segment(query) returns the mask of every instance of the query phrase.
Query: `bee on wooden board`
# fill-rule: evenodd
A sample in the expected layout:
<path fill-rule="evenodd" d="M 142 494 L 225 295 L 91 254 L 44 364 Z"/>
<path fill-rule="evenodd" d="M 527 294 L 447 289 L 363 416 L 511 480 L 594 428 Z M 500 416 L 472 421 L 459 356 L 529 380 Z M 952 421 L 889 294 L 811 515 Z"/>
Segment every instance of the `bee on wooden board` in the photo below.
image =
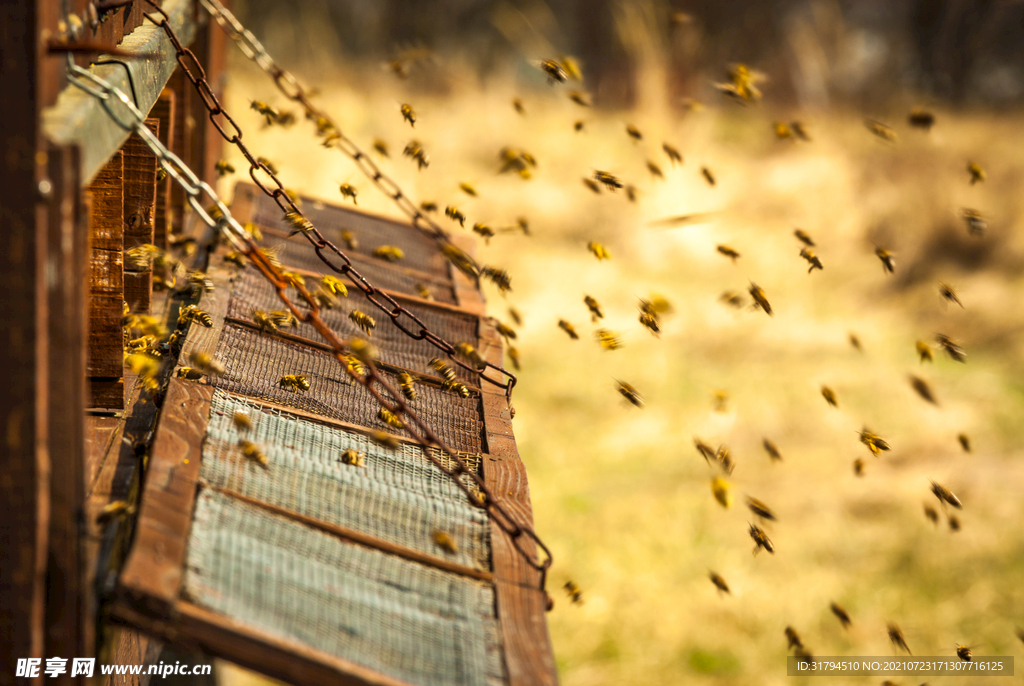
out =
<path fill-rule="evenodd" d="M 307 392 L 310 388 L 310 383 L 304 375 L 285 375 L 280 378 L 278 384 L 280 388 L 291 391 L 292 393 Z"/>
<path fill-rule="evenodd" d="M 183 327 L 191 321 L 196 321 L 205 327 L 210 328 L 213 324 L 212 316 L 207 312 L 198 308 L 195 304 L 180 307 L 177 323 L 179 327 Z"/>

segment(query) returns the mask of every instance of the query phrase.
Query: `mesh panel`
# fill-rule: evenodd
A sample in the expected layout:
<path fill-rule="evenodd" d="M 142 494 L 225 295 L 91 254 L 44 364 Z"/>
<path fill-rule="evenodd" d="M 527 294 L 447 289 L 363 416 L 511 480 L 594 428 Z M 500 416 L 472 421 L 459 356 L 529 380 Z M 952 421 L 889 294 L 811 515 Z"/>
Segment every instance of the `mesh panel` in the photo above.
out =
<path fill-rule="evenodd" d="M 404 431 L 391 428 L 377 417 L 379 405 L 365 388 L 350 378 L 340 363 L 329 353 L 262 334 L 247 328 L 225 324 L 215 357 L 226 369 L 224 374 L 211 380 L 215 387 L 343 421 L 402 435 Z M 411 404 L 419 417 L 454 450 L 476 453 L 482 451 L 482 409 L 479 396 L 475 395 L 465 398 L 426 384 L 418 384 L 419 397 Z M 310 383 L 310 391 L 297 393 L 280 388 L 277 382 L 286 374 L 303 374 Z M 398 383 L 395 375 L 382 371 L 389 384 L 397 388 Z"/>
<path fill-rule="evenodd" d="M 501 676 L 501 665 L 493 645 L 496 638 L 493 592 L 487 585 L 343 541 L 209 490 L 202 490 L 197 497 L 195 516 L 190 535 L 185 595 L 194 602 L 262 630 L 297 641 L 413 684 L 478 685 Z"/>
<path fill-rule="evenodd" d="M 438 376 L 429 366 L 429 359 L 436 357 L 446 359 L 442 352 L 426 341 L 413 339 L 398 328 L 390 318 L 367 299 L 361 291 L 350 289 L 348 298 L 339 298 L 339 305 L 336 309 L 320 311 L 323 321 L 342 338 L 366 335 L 349 318 L 350 311 L 359 310 L 373 317 L 377 325 L 370 338 L 379 347 L 381 360 L 417 372 Z M 245 270 L 235 281 L 226 316 L 251 321 L 251 309 L 256 308 L 267 312 L 283 308 L 274 287 L 260 274 L 254 270 Z M 454 344 L 465 342 L 475 344 L 477 340 L 477 319 L 474 315 L 440 311 L 432 308 L 403 303 L 407 308 L 423 321 L 432 332 Z M 313 341 L 324 343 L 322 336 L 309 324 L 300 322 L 296 329 L 289 329 L 287 333 L 298 335 Z M 479 384 L 475 376 L 457 365 L 449 364 L 461 378 Z M 406 317 L 402 317 L 403 324 L 411 328 L 415 323 Z"/>
<path fill-rule="evenodd" d="M 419 295 L 418 284 L 428 289 L 435 300 L 450 304 L 457 304 L 449 276 L 446 271 L 443 277 L 429 274 L 408 273 L 401 268 L 401 262 L 396 265 L 376 260 L 370 262 L 362 261 L 353 263 L 357 271 L 371 283 L 379 288 L 412 295 Z M 324 274 L 335 274 L 332 270 L 319 258 L 311 245 L 301 236 L 290 239 L 268 233 L 263 236 L 262 246 L 274 249 L 282 264 L 298 269 Z M 331 263 L 340 267 L 342 263 L 336 256 Z M 344 245 L 339 245 L 340 249 L 345 250 Z"/>
<path fill-rule="evenodd" d="M 344 231 L 351 232 L 359 245 L 353 252 L 371 255 L 376 248 L 386 245 L 396 246 L 402 249 L 404 256 L 398 265 L 441 277 L 448 277 L 448 262 L 432 238 L 409 224 L 365 214 L 348 208 L 325 204 L 319 201 L 304 197 L 300 208 L 302 212 L 326 238 L 344 250 L 346 246 L 341 237 Z M 290 233 L 292 227 L 284 220 L 284 214 L 273 199 L 261 193 L 254 196 L 251 220 L 258 225 Z"/>
<path fill-rule="evenodd" d="M 203 453 L 202 476 L 207 482 L 326 522 L 354 529 L 428 554 L 444 556 L 467 566 L 489 570 L 488 523 L 486 513 L 467 504 L 467 495 L 446 475 L 425 458 L 419 447 L 408 445 L 394 451 L 380 447 L 361 434 L 315 423 L 215 390 Z M 240 436 L 256 443 L 269 459 L 267 470 L 243 457 L 237 447 Z M 431 536 L 437 528 L 450 534 L 457 543 L 458 553 L 446 556 L 434 545 Z M 341 463 L 341 452 L 350 447 L 366 454 L 363 468 Z M 239 434 L 231 418 L 237 410 L 247 412 L 254 426 Z M 477 470 L 481 458 L 477 455 L 470 461 Z"/>

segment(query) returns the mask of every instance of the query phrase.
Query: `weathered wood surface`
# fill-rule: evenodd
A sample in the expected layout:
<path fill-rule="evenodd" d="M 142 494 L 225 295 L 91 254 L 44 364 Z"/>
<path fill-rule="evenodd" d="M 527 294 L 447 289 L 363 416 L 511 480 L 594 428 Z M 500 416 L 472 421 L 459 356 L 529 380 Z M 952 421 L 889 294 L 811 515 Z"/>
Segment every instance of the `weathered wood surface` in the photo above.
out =
<path fill-rule="evenodd" d="M 125 250 L 154 242 L 154 216 L 156 201 L 156 180 L 157 160 L 149 148 L 138 135 L 132 134 L 123 147 L 123 242 Z M 152 270 L 132 271 L 127 264 L 124 271 L 124 300 L 137 313 L 149 313 L 152 293 Z M 147 118 L 145 124 L 155 134 L 159 134 L 159 119 Z"/>
<path fill-rule="evenodd" d="M 169 174 L 163 180 L 156 182 L 156 199 L 153 222 L 153 244 L 165 251 L 168 247 L 168 236 L 171 231 L 174 210 L 171 204 L 171 192 L 172 184 L 176 185 Z M 159 140 L 169 150 L 174 151 L 174 133 L 176 129 L 176 114 L 174 93 L 172 89 L 165 87 L 150 112 L 150 116 L 157 119 L 159 123 L 157 130 Z"/>

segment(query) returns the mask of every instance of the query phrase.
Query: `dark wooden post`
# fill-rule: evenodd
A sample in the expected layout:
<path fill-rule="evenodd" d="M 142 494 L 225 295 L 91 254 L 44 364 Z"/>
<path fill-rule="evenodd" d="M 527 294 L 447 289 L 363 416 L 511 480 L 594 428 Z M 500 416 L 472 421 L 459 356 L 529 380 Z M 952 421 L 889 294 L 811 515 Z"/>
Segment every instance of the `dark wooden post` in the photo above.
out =
<path fill-rule="evenodd" d="M 172 179 L 169 175 L 162 181 L 157 181 L 155 210 L 154 215 L 154 230 L 153 243 L 158 247 L 166 250 L 168 246 L 168 234 L 171 233 L 173 214 L 171 203 L 171 195 Z M 159 120 L 158 136 L 161 142 L 170 150 L 174 151 L 175 111 L 175 99 L 173 90 L 165 87 L 149 115 Z"/>
<path fill-rule="evenodd" d="M 151 149 L 134 133 L 123 146 L 123 246 L 125 250 L 146 244 L 152 244 L 154 240 L 154 210 L 156 198 L 156 177 L 157 161 Z M 130 271 L 127 265 L 124 271 L 124 299 L 135 312 L 147 314 L 150 310 L 152 285 L 152 270 Z M 145 124 L 155 134 L 159 134 L 159 119 L 147 118 Z"/>

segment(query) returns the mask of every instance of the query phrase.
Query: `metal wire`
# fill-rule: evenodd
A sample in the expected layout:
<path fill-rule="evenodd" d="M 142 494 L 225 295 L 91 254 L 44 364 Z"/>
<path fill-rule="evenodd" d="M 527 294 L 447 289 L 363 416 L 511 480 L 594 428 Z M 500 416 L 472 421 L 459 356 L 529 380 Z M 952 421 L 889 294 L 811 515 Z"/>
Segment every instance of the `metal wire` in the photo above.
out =
<path fill-rule="evenodd" d="M 350 376 L 365 387 L 381 406 L 395 414 L 413 440 L 424 446 L 435 446 L 449 456 L 453 464 L 450 468 L 429 451 L 425 451 L 429 459 L 461 488 L 472 505 L 485 510 L 492 521 L 508 535 L 524 560 L 539 573 L 539 587 L 542 592 L 552 560 L 551 552 L 529 524 L 517 522 L 476 473 L 419 418 L 397 390 L 388 383 L 372 362 L 365 364 L 365 375 L 356 374 L 345 361 L 352 351 L 321 319 L 317 302 L 302 284 L 291 284 L 267 258 L 212 188 L 200 179 L 145 126 L 145 117 L 122 91 L 90 71 L 80 67 L 68 56 L 68 77 L 72 84 L 96 98 L 113 121 L 124 130 L 135 133 L 151 150 L 166 173 L 183 188 L 187 201 L 203 222 L 221 232 L 239 251 L 243 253 L 274 287 L 280 299 L 296 318 L 313 326 L 329 344 L 336 359 Z M 291 301 L 286 292 L 289 286 L 294 286 L 310 309 L 302 310 Z M 218 210 L 218 217 L 214 219 L 199 200 L 205 197 Z M 528 549 L 527 538 L 543 552 L 543 558 Z M 482 495 L 478 495 L 462 480 L 468 475 Z"/>

